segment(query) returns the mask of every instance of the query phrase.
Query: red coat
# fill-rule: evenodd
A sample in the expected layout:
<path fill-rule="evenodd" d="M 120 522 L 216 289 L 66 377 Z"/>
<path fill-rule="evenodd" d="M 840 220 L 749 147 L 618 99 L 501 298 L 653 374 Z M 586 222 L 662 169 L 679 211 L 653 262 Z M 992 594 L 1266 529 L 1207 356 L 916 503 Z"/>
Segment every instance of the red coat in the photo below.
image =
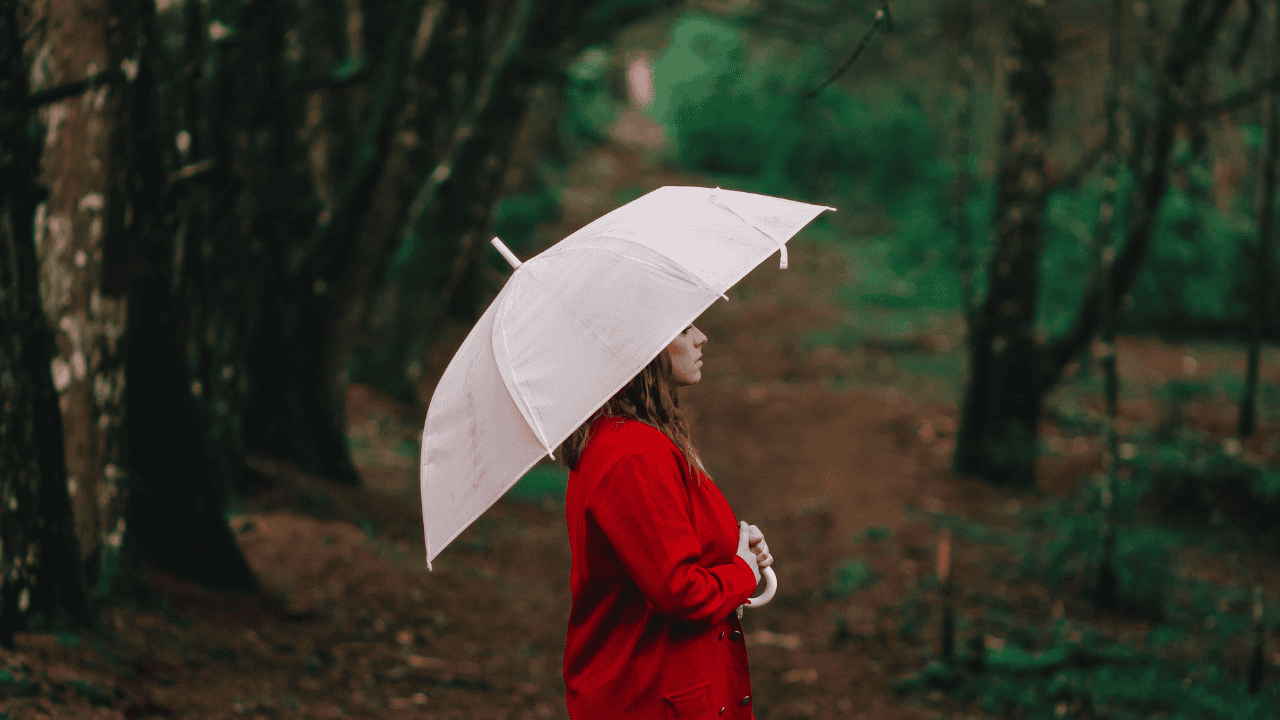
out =
<path fill-rule="evenodd" d="M 563 669 L 569 715 L 572 720 L 656 720 L 674 718 L 753 720 L 748 662 L 741 626 L 735 610 L 753 593 L 757 583 L 749 565 L 737 556 L 738 524 L 722 493 L 704 472 L 691 470 L 674 443 L 656 428 L 630 419 L 603 417 L 598 419 L 577 468 L 568 475 L 566 511 L 572 557 L 571 583 L 572 601 Z"/>

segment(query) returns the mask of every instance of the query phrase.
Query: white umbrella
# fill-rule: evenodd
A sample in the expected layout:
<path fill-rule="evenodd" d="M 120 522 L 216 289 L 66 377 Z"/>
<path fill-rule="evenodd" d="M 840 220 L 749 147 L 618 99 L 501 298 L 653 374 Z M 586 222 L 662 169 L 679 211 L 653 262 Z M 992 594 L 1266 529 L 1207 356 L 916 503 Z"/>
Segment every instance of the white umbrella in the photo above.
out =
<path fill-rule="evenodd" d="M 521 478 L 545 454 L 555 459 L 552 450 L 637 374 L 695 318 L 774 251 L 781 251 L 780 269 L 787 268 L 786 241 L 828 207 L 719 188 L 665 187 L 655 190 L 595 220 L 523 264 L 495 238 L 493 243 L 515 270 L 456 353 L 434 391 L 427 414 L 421 450 L 421 490 L 428 566 L 442 550 Z M 765 569 L 770 588 L 752 603 L 759 606 L 777 584 L 771 569 Z"/>

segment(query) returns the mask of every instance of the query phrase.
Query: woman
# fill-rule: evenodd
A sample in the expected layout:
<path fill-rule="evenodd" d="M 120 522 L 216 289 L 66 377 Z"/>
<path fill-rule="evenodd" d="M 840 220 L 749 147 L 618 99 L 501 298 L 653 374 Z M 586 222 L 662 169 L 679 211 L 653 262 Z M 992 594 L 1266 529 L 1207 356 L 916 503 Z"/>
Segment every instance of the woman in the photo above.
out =
<path fill-rule="evenodd" d="M 707 337 L 691 325 L 564 442 L 559 452 L 569 471 L 566 510 L 572 554 L 572 604 L 563 670 L 569 713 L 572 720 L 685 718 L 752 719 L 749 673 L 742 628 L 736 609 L 754 592 L 762 569 L 773 561 L 757 528 L 738 522 L 693 448 L 675 388 L 700 381 L 701 351 Z"/>

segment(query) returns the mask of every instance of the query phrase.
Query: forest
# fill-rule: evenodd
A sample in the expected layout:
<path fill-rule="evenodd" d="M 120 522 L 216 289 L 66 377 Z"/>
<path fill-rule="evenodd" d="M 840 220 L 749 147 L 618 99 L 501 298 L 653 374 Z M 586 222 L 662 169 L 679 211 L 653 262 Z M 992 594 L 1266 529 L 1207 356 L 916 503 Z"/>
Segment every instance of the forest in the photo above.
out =
<path fill-rule="evenodd" d="M 607 212 L 663 186 L 721 187 L 833 207 L 787 243 L 786 270 L 764 261 L 697 320 L 708 339 L 702 381 L 678 391 L 698 451 L 738 517 L 760 527 L 776 559 L 777 597 L 744 617 L 756 718 L 1271 718 L 1280 704 L 1280 301 L 1276 206 L 1280 140 L 1280 6 L 1254 0 L 5 0 L 0 18 L 0 718 L 567 718 L 562 666 L 570 601 L 565 468 L 549 458 L 537 465 L 426 567 L 419 475 L 426 412 L 447 365 L 514 271 L 490 239 L 527 261 Z"/>

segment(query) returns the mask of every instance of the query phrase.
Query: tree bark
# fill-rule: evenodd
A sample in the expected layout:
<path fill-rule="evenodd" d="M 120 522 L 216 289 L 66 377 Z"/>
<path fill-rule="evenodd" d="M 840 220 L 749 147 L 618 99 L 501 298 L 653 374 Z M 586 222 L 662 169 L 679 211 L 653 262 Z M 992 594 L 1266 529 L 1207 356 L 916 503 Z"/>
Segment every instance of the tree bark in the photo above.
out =
<path fill-rule="evenodd" d="M 1045 162 L 1049 139 L 1053 81 L 1048 67 L 1056 55 L 1053 27 L 1043 2 L 1020 0 L 1011 28 L 1015 46 L 1008 78 L 1010 98 L 1003 123 L 996 206 L 997 217 L 988 291 L 971 330 L 970 353 L 970 382 L 966 390 L 955 456 L 955 471 L 980 475 L 997 484 L 1027 489 L 1035 485 L 1036 431 L 1042 404 L 1035 363 L 1037 352 L 1035 329 L 1043 209 L 1046 197 Z"/>
<path fill-rule="evenodd" d="M 46 194 L 38 184 L 43 129 L 27 111 L 29 67 L 23 56 L 23 43 L 31 30 L 31 7 L 26 3 L 0 3 L 0 645 L 10 647 L 14 632 L 51 627 L 68 616 L 74 623 L 95 628 L 99 623 L 88 596 L 75 534 L 75 521 L 68 493 L 63 430 L 50 365 L 55 347 L 53 335 L 42 310 L 38 284 L 39 267 L 31 218 Z"/>
<path fill-rule="evenodd" d="M 132 508 L 132 526 L 149 560 L 210 586 L 253 588 L 257 583 L 224 519 L 231 491 L 240 481 L 246 455 L 243 424 L 249 388 L 248 340 L 256 322 L 253 301 L 269 281 L 273 263 L 268 248 L 272 219 L 286 228 L 297 198 L 275 198 L 268 188 L 288 188 L 273 175 L 278 163 L 260 161 L 273 156 L 271 122 L 289 123 L 295 116 L 279 97 L 273 100 L 261 48 L 271 37 L 265 30 L 280 9 L 248 15 L 259 7 L 215 2 L 174 5 L 157 17 L 152 52 L 144 61 L 141 81 L 154 90 L 144 111 L 153 130 L 140 174 L 152 200 L 153 228 L 140 237 L 136 255 L 140 271 L 133 279 L 129 332 L 132 358 L 128 393 L 130 440 L 139 487 Z M 179 171 L 193 162 L 208 161 L 209 171 L 185 178 Z M 232 27 L 242 36 L 213 39 L 209 27 Z M 274 216 L 256 208 L 275 199 Z M 262 103 L 241 115 L 243 107 L 255 102 Z"/>
<path fill-rule="evenodd" d="M 53 379 L 58 392 L 66 451 L 67 485 L 76 519 L 76 530 L 91 586 L 104 588 L 114 581 L 124 543 L 128 497 L 128 461 L 123 419 L 124 349 L 119 339 L 124 335 L 127 307 L 123 286 L 107 279 L 108 258 L 120 256 L 112 244 L 119 241 L 133 217 L 123 185 L 129 155 L 117 155 L 127 145 L 119 134 L 130 124 L 125 114 L 132 85 L 124 71 L 115 80 L 39 108 L 46 127 L 42 184 L 50 189 L 49 197 L 35 211 L 35 238 L 44 311 L 56 334 L 56 353 L 52 360 Z M 48 3 L 39 22 L 48 32 L 37 41 L 33 92 L 115 68 L 135 69 L 138 38 L 133 0 L 90 0 L 82 4 Z"/>

